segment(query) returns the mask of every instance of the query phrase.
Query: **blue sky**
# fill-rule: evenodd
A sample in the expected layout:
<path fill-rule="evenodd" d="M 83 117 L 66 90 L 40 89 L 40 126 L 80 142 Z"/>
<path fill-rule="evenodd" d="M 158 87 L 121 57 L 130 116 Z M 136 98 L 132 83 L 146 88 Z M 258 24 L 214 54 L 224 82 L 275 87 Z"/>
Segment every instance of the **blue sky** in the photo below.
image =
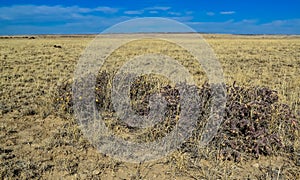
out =
<path fill-rule="evenodd" d="M 189 26 L 199 32 L 214 33 L 255 34 L 300 34 L 300 0 L 233 0 L 187 0 L 183 1 L 177 0 L 127 0 L 123 1 L 117 0 L 98 0 L 93 1 L 81 0 L 67 0 L 63 1 L 53 0 L 45 1 L 29 0 L 18 1 L 14 0 L 4 1 L 0 1 L 0 35 L 25 34 L 77 34 L 98 33 L 111 26 L 118 23 L 135 18 L 150 17 L 162 17 L 176 20 Z"/>

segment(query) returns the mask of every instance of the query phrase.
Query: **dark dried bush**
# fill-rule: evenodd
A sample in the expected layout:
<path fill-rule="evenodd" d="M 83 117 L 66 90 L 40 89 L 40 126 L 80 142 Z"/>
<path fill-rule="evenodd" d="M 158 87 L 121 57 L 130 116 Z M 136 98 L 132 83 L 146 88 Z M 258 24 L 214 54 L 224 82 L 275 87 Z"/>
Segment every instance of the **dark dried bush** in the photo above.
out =
<path fill-rule="evenodd" d="M 225 111 L 224 122 L 219 131 L 219 132 L 212 143 L 220 146 L 220 158 L 224 159 L 232 159 L 236 161 L 240 160 L 242 154 L 250 154 L 255 157 L 259 157 L 261 155 L 271 155 L 281 151 L 285 151 L 289 153 L 294 153 L 293 145 L 296 140 L 296 132 L 299 131 L 299 120 L 293 115 L 289 106 L 281 103 L 279 101 L 278 95 L 276 91 L 263 87 L 241 87 L 234 84 L 231 86 L 227 86 L 227 102 Z"/>
<path fill-rule="evenodd" d="M 299 133 L 299 119 L 294 116 L 288 105 L 280 103 L 277 92 L 265 87 L 243 87 L 235 84 L 226 86 L 227 92 L 227 100 L 224 117 L 224 121 L 215 137 L 210 144 L 210 148 L 218 149 L 219 153 L 218 158 L 223 159 L 238 161 L 245 155 L 249 157 L 258 157 L 261 155 L 271 155 L 280 152 L 294 153 L 295 142 L 299 140 L 296 133 Z M 167 102 L 167 119 L 173 119 L 180 113 L 180 105 L 179 101 L 180 95 L 177 88 L 166 85 L 162 85 L 155 81 L 148 81 L 144 76 L 136 79 L 130 88 L 130 97 L 133 102 L 132 107 L 138 115 L 147 115 L 149 112 L 149 98 L 152 93 L 160 92 Z M 96 79 L 95 95 L 97 108 L 100 111 L 107 111 L 114 112 L 110 100 L 110 83 L 113 76 L 106 72 L 101 72 Z M 193 136 L 200 137 L 203 129 L 203 124 L 209 115 L 212 95 L 210 84 L 206 83 L 198 89 L 200 100 L 200 112 L 199 123 Z M 72 85 L 70 81 L 66 81 L 57 87 L 57 92 L 54 99 L 54 105 L 57 110 L 63 111 L 63 113 L 73 113 L 72 106 Z M 189 140 L 182 148 L 186 151 L 191 151 L 183 147 L 187 144 L 192 144 L 196 145 L 197 137 L 192 140 Z M 166 123 L 165 126 L 174 126 L 175 120 L 170 123 Z M 169 129 L 163 133 L 167 133 L 173 128 L 165 127 L 160 129 Z M 162 133 L 155 138 L 163 136 Z M 192 145 L 187 148 L 192 148 Z"/>

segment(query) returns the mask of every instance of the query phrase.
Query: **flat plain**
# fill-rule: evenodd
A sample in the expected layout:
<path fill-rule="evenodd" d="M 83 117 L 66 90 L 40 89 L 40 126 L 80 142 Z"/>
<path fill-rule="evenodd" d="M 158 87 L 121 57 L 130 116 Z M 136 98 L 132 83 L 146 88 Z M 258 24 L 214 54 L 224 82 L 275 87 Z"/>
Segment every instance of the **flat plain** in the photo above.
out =
<path fill-rule="evenodd" d="M 65 111 L 64 103 L 58 102 L 59 106 L 55 106 L 59 97 L 57 92 L 59 87 L 63 84 L 71 81 L 78 61 L 82 53 L 95 36 L 91 35 L 49 36 L 16 36 L 0 38 L 0 129 L 0 179 L 28 178 L 41 179 L 57 178 L 70 179 L 234 179 L 300 179 L 300 173 L 300 66 L 300 36 L 270 35 L 202 35 L 216 55 L 223 69 L 225 82 L 230 87 L 244 87 L 250 90 L 256 87 L 269 89 L 277 93 L 279 106 L 285 108 L 268 116 L 258 116 L 268 118 L 269 122 L 274 122 L 274 126 L 268 126 L 267 132 L 278 134 L 282 147 L 277 148 L 270 144 L 271 152 L 247 151 L 235 148 L 239 155 L 227 156 L 221 153 L 227 147 L 234 149 L 232 145 L 221 146 L 218 141 L 206 148 L 198 149 L 193 140 L 178 149 L 162 159 L 138 164 L 119 161 L 99 152 L 83 135 L 71 112 Z M 188 61 L 189 57 L 168 43 L 147 40 L 147 42 L 141 41 L 117 50 L 104 67 L 108 71 L 118 67 L 123 57 L 133 57 L 141 51 L 165 53 L 182 62 L 194 75 L 197 85 L 201 86 L 205 82 L 205 77 L 201 71 Z M 117 125 L 112 128 L 121 129 L 121 136 L 127 132 Z M 289 116 L 281 116 L 284 110 L 289 110 Z M 136 53 L 132 53 L 135 47 L 139 47 Z M 151 49 L 142 49 L 143 45 Z M 269 146 L 267 141 L 263 146 Z"/>

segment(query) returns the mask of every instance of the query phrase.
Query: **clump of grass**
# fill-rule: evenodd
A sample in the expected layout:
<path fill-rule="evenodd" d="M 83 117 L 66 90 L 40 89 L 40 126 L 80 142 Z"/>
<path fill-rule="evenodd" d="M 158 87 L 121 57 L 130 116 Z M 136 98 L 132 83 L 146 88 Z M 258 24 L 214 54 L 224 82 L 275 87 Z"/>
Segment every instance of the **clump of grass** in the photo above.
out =
<path fill-rule="evenodd" d="M 54 109 L 58 111 L 60 115 L 64 115 L 66 113 L 71 114 L 73 113 L 73 109 L 72 92 L 72 82 L 68 80 L 67 80 L 57 84 L 57 88 L 56 92 L 54 89 L 53 93 L 53 97 L 52 100 Z"/>

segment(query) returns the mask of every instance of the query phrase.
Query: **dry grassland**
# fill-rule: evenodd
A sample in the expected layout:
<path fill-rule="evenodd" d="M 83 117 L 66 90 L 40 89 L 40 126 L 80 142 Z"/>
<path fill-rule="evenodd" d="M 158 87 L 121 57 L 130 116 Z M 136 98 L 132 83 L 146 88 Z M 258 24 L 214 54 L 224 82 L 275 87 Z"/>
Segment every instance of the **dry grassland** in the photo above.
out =
<path fill-rule="evenodd" d="M 259 36 L 203 35 L 207 42 L 213 49 L 223 68 L 226 84 L 241 87 L 250 88 L 258 86 L 277 91 L 279 99 L 278 104 L 288 108 L 290 117 L 282 116 L 283 110 L 273 111 L 269 117 L 276 125 L 269 127 L 268 131 L 277 132 L 282 144 L 281 150 L 272 149 L 270 153 L 250 154 L 254 152 L 241 152 L 238 157 L 230 157 L 219 153 L 224 147 L 217 144 L 222 142 L 217 141 L 209 147 L 202 149 L 198 149 L 196 144 L 191 145 L 197 137 L 193 137 L 184 146 L 162 159 L 148 163 L 135 164 L 118 161 L 98 152 L 87 140 L 82 134 L 72 114 L 64 111 L 68 107 L 62 107 L 63 103 L 58 103 L 59 107 L 54 105 L 57 99 L 57 87 L 71 80 L 80 55 L 95 36 L 35 36 L 35 38 L 15 37 L 10 38 L 1 37 L 0 42 L 0 166 L 0 179 L 10 179 L 17 178 L 26 179 L 30 178 L 55 179 L 59 178 L 68 179 L 248 179 L 300 179 L 300 136 L 299 132 L 300 112 L 300 37 L 294 36 Z M 151 46 L 150 52 L 162 52 L 181 61 L 193 74 L 199 88 L 206 79 L 199 67 L 186 61 L 190 58 L 170 44 L 154 40 L 146 42 L 141 41 L 118 50 L 104 66 L 104 70 L 111 71 L 118 68 L 123 60 L 138 55 L 138 51 L 131 55 L 132 48 L 139 47 L 139 51 L 143 51 L 145 44 Z M 121 129 L 121 136 L 127 132 L 123 127 L 116 125 L 111 128 L 117 132 L 114 128 Z"/>

